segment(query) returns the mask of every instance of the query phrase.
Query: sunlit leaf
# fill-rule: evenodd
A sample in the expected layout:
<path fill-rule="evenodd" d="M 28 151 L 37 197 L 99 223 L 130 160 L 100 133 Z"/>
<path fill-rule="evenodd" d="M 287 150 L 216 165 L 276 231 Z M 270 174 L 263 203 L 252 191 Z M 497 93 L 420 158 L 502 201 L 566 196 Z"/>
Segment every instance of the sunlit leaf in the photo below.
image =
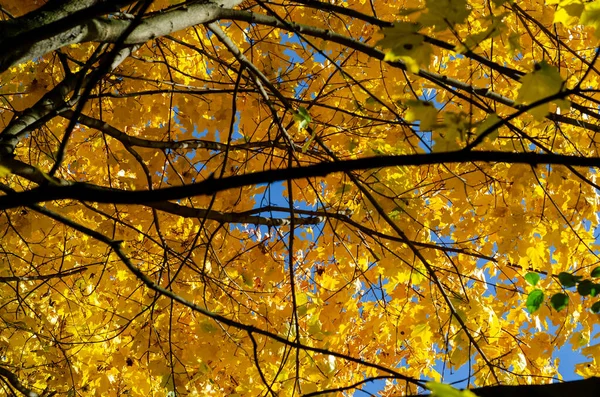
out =
<path fill-rule="evenodd" d="M 451 386 L 451 385 L 434 382 L 427 382 L 426 387 L 432 392 L 431 395 L 435 397 L 477 397 L 475 393 L 467 389 L 465 390 L 459 390 Z"/>
<path fill-rule="evenodd" d="M 555 11 L 553 23 L 561 23 L 564 25 L 569 27 L 572 26 L 578 22 L 579 18 L 584 10 L 584 3 L 578 0 L 565 0 L 561 1 L 557 1 L 554 3 L 558 4 L 557 10 Z"/>
<path fill-rule="evenodd" d="M 309 125 L 312 120 L 312 119 L 307 109 L 303 107 L 299 107 L 297 111 L 294 115 L 294 118 L 297 123 L 298 121 L 298 129 L 301 130 L 305 129 Z"/>
<path fill-rule="evenodd" d="M 593 27 L 595 30 L 595 35 L 600 38 L 600 1 L 592 1 L 590 2 L 585 2 L 585 7 L 581 15 L 580 23 L 584 25 Z"/>
<path fill-rule="evenodd" d="M 539 274 L 534 272 L 528 272 L 524 277 L 527 282 L 531 285 L 534 286 L 539 282 L 540 278 Z"/>
<path fill-rule="evenodd" d="M 408 70 L 413 73 L 418 73 L 421 66 L 428 66 L 430 62 L 431 48 L 429 44 L 425 43 L 423 36 L 418 33 L 419 25 L 405 22 L 396 22 L 392 28 L 383 28 L 380 32 L 385 36 L 375 44 L 387 49 L 385 52 L 385 60 L 394 61 L 401 61 L 405 62 Z"/>
<path fill-rule="evenodd" d="M 518 91 L 517 102 L 521 104 L 527 105 L 559 93 L 563 87 L 563 81 L 557 68 L 543 61 L 534 64 L 534 71 L 525 75 L 521 79 L 521 86 Z M 542 104 L 528 111 L 538 120 L 542 119 L 548 112 L 548 104 Z"/>
<path fill-rule="evenodd" d="M 529 293 L 526 303 L 526 306 L 529 313 L 533 313 L 538 310 L 543 302 L 544 298 L 544 294 L 542 290 L 538 289 L 535 289 Z"/>
<path fill-rule="evenodd" d="M 437 116 L 438 112 L 435 108 L 430 102 L 420 101 L 408 101 L 407 103 L 408 109 L 405 116 L 406 120 L 410 122 L 419 121 L 419 128 L 423 131 L 430 131 L 437 122 Z"/>

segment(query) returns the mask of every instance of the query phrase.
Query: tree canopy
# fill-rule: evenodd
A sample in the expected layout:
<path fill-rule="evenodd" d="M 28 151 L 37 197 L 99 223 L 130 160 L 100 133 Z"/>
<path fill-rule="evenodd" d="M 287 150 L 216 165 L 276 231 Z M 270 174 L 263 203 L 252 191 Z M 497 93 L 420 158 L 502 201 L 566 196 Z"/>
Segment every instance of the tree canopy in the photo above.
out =
<path fill-rule="evenodd" d="M 600 247 L 597 237 L 599 198 L 600 71 L 596 68 L 600 33 L 600 1 L 566 0 L 320 0 L 116 0 L 5 0 L 0 9 L 0 389 L 4 395 L 49 396 L 240 396 L 361 395 L 373 380 L 385 380 L 381 396 L 415 395 L 429 390 L 442 397 L 470 396 L 442 384 L 457 372 L 479 397 L 515 394 L 557 396 L 594 394 L 599 377 Z M 557 349 L 567 346 L 588 360 L 572 369 L 586 381 L 533 387 L 562 380 Z"/>

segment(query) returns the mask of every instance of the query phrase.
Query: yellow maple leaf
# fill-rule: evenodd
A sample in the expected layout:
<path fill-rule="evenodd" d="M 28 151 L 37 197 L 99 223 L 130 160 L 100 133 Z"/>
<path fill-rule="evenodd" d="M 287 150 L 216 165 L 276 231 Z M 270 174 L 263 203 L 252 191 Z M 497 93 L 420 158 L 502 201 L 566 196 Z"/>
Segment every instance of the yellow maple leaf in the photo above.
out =
<path fill-rule="evenodd" d="M 418 33 L 419 25 L 406 22 L 396 22 L 393 27 L 387 28 L 383 28 L 380 32 L 385 36 L 375 44 L 388 49 L 385 53 L 385 61 L 403 61 L 406 65 L 408 70 L 413 73 L 418 73 L 420 66 L 427 66 L 430 62 L 432 50 L 430 45 L 424 41 L 424 37 Z"/>
<path fill-rule="evenodd" d="M 582 1 L 578 0 L 567 0 L 561 1 L 556 0 L 547 2 L 548 5 L 558 5 L 554 15 L 553 23 L 561 23 L 566 26 L 569 27 L 577 24 L 580 17 L 584 9 L 584 5 Z"/>
<path fill-rule="evenodd" d="M 464 23 L 471 12 L 466 0 L 426 0 L 426 6 L 427 12 L 420 16 L 419 21 L 423 26 L 435 26 L 436 30 L 442 30 L 454 25 Z"/>
<path fill-rule="evenodd" d="M 432 331 L 427 323 L 423 323 L 416 325 L 413 329 L 410 335 L 414 338 L 419 337 L 424 344 L 429 343 L 433 335 Z"/>
<path fill-rule="evenodd" d="M 585 4 L 585 8 L 581 15 L 581 24 L 588 26 L 594 27 L 595 31 L 595 36 L 600 39 L 600 0 L 597 0 L 592 2 Z"/>
<path fill-rule="evenodd" d="M 424 101 L 411 101 L 406 102 L 408 109 L 405 115 L 405 119 L 410 122 L 419 121 L 419 127 L 421 131 L 430 131 L 436 125 L 437 121 L 437 110 L 432 103 Z"/>
<path fill-rule="evenodd" d="M 521 87 L 519 88 L 516 102 L 519 104 L 527 105 L 554 95 L 558 93 L 562 90 L 564 82 L 557 68 L 543 61 L 535 64 L 533 72 L 527 74 L 520 79 Z M 529 110 L 528 112 L 533 115 L 536 120 L 542 119 L 549 113 L 549 103 L 544 103 Z"/>

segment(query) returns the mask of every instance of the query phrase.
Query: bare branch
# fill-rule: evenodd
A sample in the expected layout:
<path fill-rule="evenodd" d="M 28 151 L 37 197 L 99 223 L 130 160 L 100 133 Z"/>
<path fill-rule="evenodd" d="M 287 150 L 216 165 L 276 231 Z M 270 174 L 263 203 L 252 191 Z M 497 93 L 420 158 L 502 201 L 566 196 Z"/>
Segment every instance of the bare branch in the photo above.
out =
<path fill-rule="evenodd" d="M 4 283 L 17 281 L 21 282 L 22 281 L 32 281 L 47 280 L 55 278 L 60 278 L 70 276 L 81 273 L 86 271 L 88 269 L 85 267 L 77 268 L 61 272 L 53 274 L 45 275 L 23 276 L 6 276 L 0 277 L 0 283 Z"/>

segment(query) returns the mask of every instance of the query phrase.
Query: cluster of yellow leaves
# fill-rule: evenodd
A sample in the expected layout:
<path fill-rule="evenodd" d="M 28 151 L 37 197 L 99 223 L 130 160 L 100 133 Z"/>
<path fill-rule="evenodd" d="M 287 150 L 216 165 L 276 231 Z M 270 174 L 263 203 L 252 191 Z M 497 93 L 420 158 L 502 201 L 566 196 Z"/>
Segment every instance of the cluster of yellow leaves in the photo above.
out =
<path fill-rule="evenodd" d="M 586 273 L 597 260 L 598 246 L 594 236 L 599 202 L 593 187 L 577 179 L 567 167 L 464 163 L 356 172 L 357 178 L 393 222 L 387 223 L 363 190 L 345 173 L 294 181 L 291 190 L 278 184 L 233 189 L 211 197 L 193 197 L 178 204 L 212 211 L 241 213 L 266 205 L 286 206 L 288 197 L 301 209 L 321 209 L 337 214 L 309 230 L 297 227 L 293 250 L 295 291 L 290 290 L 289 228 L 229 223 L 153 210 L 143 206 L 103 205 L 66 201 L 47 204 L 47 208 L 122 242 L 133 262 L 155 283 L 212 312 L 310 346 L 328 349 L 395 369 L 410 377 L 443 380 L 437 360 L 445 360 L 452 370 L 473 363 L 475 385 L 495 382 L 490 368 L 473 359 L 474 349 L 467 330 L 497 370 L 498 379 L 507 383 L 534 382 L 559 374 L 552 350 L 571 340 L 593 361 L 576 369 L 586 377 L 600 374 L 598 345 L 590 345 L 598 318 L 587 310 L 589 302 L 573 296 L 566 311 L 558 313 L 545 306 L 531 316 L 523 310 L 528 287 L 522 277 L 528 270 L 546 273 L 539 287 L 549 291 L 561 290 L 551 276 L 563 271 Z M 478 148 L 511 151 L 535 150 L 598 156 L 598 143 L 593 133 L 575 125 L 557 125 L 545 118 L 557 106 L 545 103 L 510 121 L 514 129 L 497 123 L 519 109 L 577 85 L 593 55 L 598 29 L 598 1 L 429 1 L 373 2 L 378 17 L 395 25 L 381 30 L 348 17 L 298 5 L 271 6 L 289 20 L 349 36 L 384 48 L 383 61 L 332 42 L 313 40 L 332 62 L 290 32 L 240 21 L 221 25 L 226 34 L 297 110 L 277 113 L 290 136 L 283 137 L 275 124 L 271 107 L 245 73 L 236 84 L 238 63 L 216 38 L 200 26 L 145 44 L 97 89 L 83 114 L 103 120 L 129 136 L 155 142 L 184 141 L 191 145 L 170 150 L 131 146 L 87 126 L 78 126 L 70 139 L 60 177 L 128 190 L 155 188 L 198 182 L 215 175 L 231 176 L 288 166 L 286 138 L 303 148 L 295 152 L 299 164 L 313 164 L 326 158 L 316 142 L 318 138 L 341 159 L 454 150 L 493 130 Z M 157 395 L 175 391 L 195 395 L 258 395 L 265 392 L 264 376 L 275 393 L 291 396 L 298 382 L 303 393 L 349 385 L 382 372 L 324 354 L 299 351 L 297 369 L 294 349 L 255 334 L 256 349 L 247 332 L 221 324 L 156 294 L 133 276 L 106 246 L 28 209 L 5 212 L 0 219 L 2 278 L 68 274 L 51 278 L 0 283 L 0 349 L 2 360 L 32 388 L 93 395 Z M 31 106 L 65 76 L 58 60 L 50 57 L 15 67 L 1 76 L 3 95 L 17 113 Z M 21 141 L 16 157 L 48 171 L 67 121 L 58 116 Z M 423 78 L 423 69 L 493 92 L 508 100 L 479 108 L 454 92 Z M 472 59 L 469 51 L 521 72 L 516 82 Z M 394 227 L 402 231 L 434 269 L 446 291 L 436 288 L 428 271 L 405 242 L 400 241 Z M 88 44 L 63 49 L 70 58 L 85 61 L 97 46 Z M 0 174 L 15 190 L 30 188 L 30 184 L 0 168 Z M 348 0 L 345 8 L 372 14 L 370 2 Z M 390 382 L 382 393 L 389 396 L 409 391 L 404 384 Z M 583 117 L 557 98 L 561 114 Z M 3 108 L 0 115 L 3 125 L 9 124 L 15 112 Z M 597 87 L 600 75 L 589 73 L 585 86 Z M 582 107 L 594 107 L 598 98 L 577 99 Z M 451 312 L 441 293 L 451 295 L 456 313 Z M 596 172 L 581 168 L 580 174 L 596 182 Z M 178 2 L 164 0 L 152 4 L 156 10 Z M 564 57 L 564 42 L 580 57 Z M 223 146 L 191 146 L 198 139 Z M 386 62 L 404 62 L 408 74 Z M 433 38 L 450 44 L 447 49 L 433 44 Z M 338 219 L 347 213 L 353 225 Z"/>

